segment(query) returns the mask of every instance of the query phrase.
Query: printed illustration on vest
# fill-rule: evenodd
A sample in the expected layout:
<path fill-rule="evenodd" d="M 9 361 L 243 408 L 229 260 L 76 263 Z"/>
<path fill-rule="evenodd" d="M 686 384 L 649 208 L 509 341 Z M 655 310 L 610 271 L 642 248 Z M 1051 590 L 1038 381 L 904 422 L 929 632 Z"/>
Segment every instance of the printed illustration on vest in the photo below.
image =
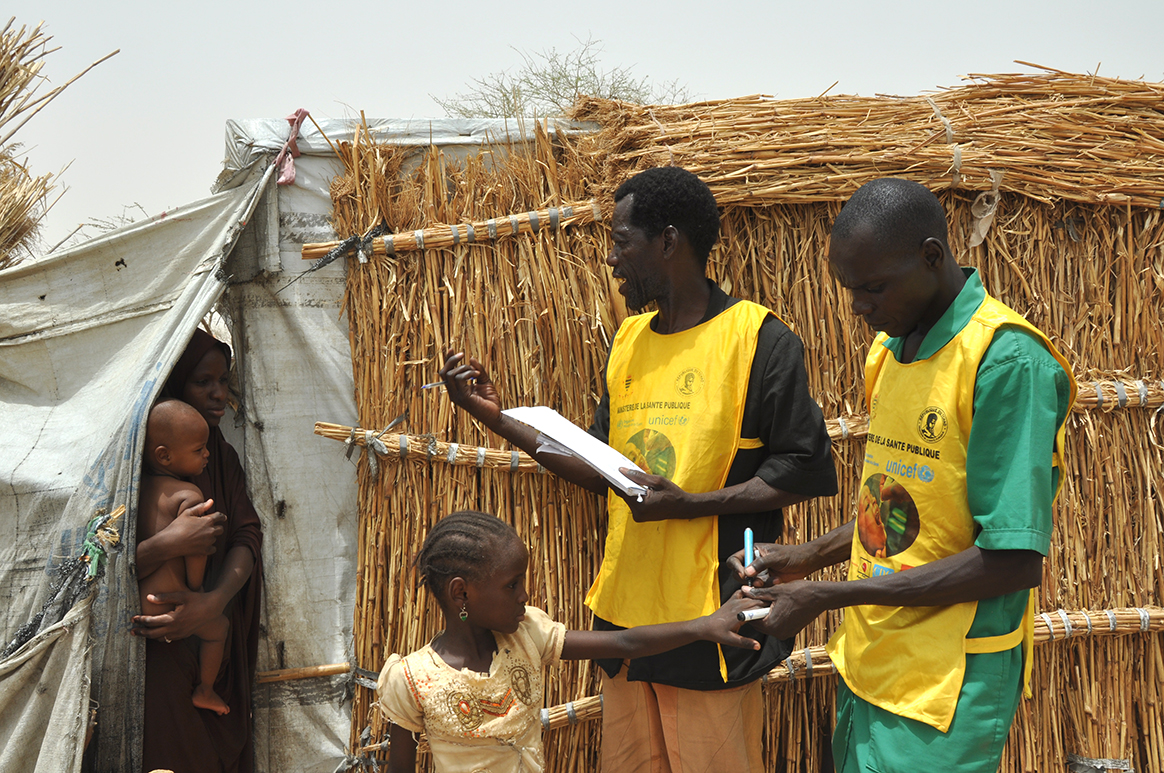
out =
<path fill-rule="evenodd" d="M 623 452 L 629 459 L 641 468 L 651 473 L 671 480 L 676 468 L 676 453 L 672 442 L 661 432 L 651 429 L 644 429 L 630 437 Z"/>
<path fill-rule="evenodd" d="M 918 418 L 917 429 L 923 441 L 930 443 L 936 443 L 944 437 L 948 428 L 948 422 L 945 412 L 940 407 L 934 406 L 926 407 Z"/>
<path fill-rule="evenodd" d="M 698 394 L 703 388 L 705 383 L 705 379 L 701 371 L 697 368 L 692 367 L 687 369 L 680 373 L 675 382 L 677 391 L 682 395 L 687 396 Z"/>
<path fill-rule="evenodd" d="M 895 573 L 895 570 L 891 567 L 879 564 L 872 560 L 862 557 L 857 560 L 856 579 L 866 579 Z M 913 567 L 910 565 L 901 564 L 900 571 L 904 571 Z"/>
<path fill-rule="evenodd" d="M 905 487 L 890 476 L 878 473 L 870 476 L 862 486 L 859 498 L 857 521 L 859 540 L 870 556 L 882 558 L 900 553 L 908 549 L 915 541 L 920 530 L 920 520 L 916 505 Z"/>

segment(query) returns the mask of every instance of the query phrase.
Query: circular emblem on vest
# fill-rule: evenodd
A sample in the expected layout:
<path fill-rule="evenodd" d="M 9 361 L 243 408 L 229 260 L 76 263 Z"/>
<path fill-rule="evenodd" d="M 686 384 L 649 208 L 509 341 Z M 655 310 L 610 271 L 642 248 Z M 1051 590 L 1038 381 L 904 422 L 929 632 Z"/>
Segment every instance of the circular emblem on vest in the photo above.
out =
<path fill-rule="evenodd" d="M 622 453 L 642 469 L 654 474 L 671 480 L 675 473 L 677 457 L 673 444 L 664 433 L 649 428 L 640 431 L 629 438 Z"/>
<path fill-rule="evenodd" d="M 940 407 L 930 406 L 925 409 L 918 418 L 917 429 L 920 436 L 926 443 L 935 443 L 941 440 L 947 432 L 948 422 L 945 412 Z"/>
<path fill-rule="evenodd" d="M 698 394 L 703 388 L 705 383 L 705 379 L 701 371 L 697 368 L 692 367 L 687 369 L 680 373 L 676 380 L 676 388 L 679 394 L 686 396 Z"/>

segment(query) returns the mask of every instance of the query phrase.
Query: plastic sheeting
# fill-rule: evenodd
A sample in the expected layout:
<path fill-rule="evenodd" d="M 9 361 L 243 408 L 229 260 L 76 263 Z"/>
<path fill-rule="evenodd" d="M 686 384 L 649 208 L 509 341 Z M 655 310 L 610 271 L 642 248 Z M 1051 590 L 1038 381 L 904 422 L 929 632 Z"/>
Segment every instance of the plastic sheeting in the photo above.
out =
<path fill-rule="evenodd" d="M 259 200 L 264 184 L 253 175 L 247 184 L 114 232 L 70 251 L 0 272 L 0 448 L 5 449 L 0 476 L 0 584 L 1 629 L 5 643 L 43 607 L 53 576 L 64 559 L 78 554 L 88 521 L 97 512 L 127 505 L 128 511 L 120 526 L 126 547 L 110 556 L 107 573 L 94 599 L 69 610 L 64 621 L 43 619 L 39 636 L 0 664 L 0 694 L 15 695 L 0 714 L 0 736 L 6 749 L 20 750 L 20 766 L 2 769 L 61 772 L 78 769 L 88 711 L 76 709 L 91 697 L 100 705 L 93 743 L 93 770 L 132 771 L 140 768 L 144 642 L 128 635 L 131 616 L 139 611 L 139 596 L 132 565 L 141 449 L 147 410 L 194 328 L 219 297 L 225 285 L 217 273 Z M 47 690 L 26 691 L 33 678 Z"/>
<path fill-rule="evenodd" d="M 223 419 L 223 431 L 241 454 L 253 502 L 264 524 L 264 623 L 260 635 L 259 670 L 268 670 L 350 662 L 358 533 L 356 471 L 341 445 L 313 434 L 315 420 L 357 423 L 347 317 L 340 314 L 345 285 L 342 261 L 281 289 L 311 264 L 301 259 L 301 243 L 336 238 L 330 226 L 330 181 L 341 169 L 325 144 L 326 156 L 305 153 L 296 159 L 296 183 L 271 189 L 278 192 L 260 207 L 226 267 L 232 278 L 223 305 L 231 324 L 241 395 L 240 410 L 233 420 Z M 257 770 L 331 773 L 344 758 L 350 731 L 350 682 L 342 676 L 258 685 L 254 694 Z"/>

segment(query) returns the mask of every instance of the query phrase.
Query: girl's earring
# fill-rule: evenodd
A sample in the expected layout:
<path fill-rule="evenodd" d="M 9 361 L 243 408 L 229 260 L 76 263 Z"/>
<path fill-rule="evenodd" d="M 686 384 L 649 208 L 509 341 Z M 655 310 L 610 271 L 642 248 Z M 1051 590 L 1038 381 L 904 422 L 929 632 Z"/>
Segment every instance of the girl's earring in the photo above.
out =
<path fill-rule="evenodd" d="M 467 606 L 467 602 L 463 602 L 461 612 L 460 610 L 459 617 L 462 622 L 467 621 L 468 617 Z"/>

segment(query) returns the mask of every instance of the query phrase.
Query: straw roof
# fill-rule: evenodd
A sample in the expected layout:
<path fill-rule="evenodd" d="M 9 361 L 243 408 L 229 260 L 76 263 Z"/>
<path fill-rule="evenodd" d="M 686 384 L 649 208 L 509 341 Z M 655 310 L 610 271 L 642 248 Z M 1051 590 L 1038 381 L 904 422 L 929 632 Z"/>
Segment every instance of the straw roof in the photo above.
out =
<path fill-rule="evenodd" d="M 43 64 L 43 57 L 50 53 L 46 48 L 49 38 L 41 34 L 39 25 L 30 31 L 25 27 L 15 28 L 13 18 L 0 33 L 0 269 L 17 262 L 19 252 L 28 246 L 34 237 L 41 218 L 46 208 L 46 199 L 51 186 L 52 175 L 34 176 L 14 158 L 15 147 L 8 143 L 18 126 L 16 121 L 26 109 L 35 89 L 35 81 Z"/>
<path fill-rule="evenodd" d="M 1043 68 L 1041 73 L 970 76 L 971 83 L 927 96 L 885 97 L 834 96 L 787 101 L 758 96 L 677 106 L 641 106 L 593 98 L 580 99 L 570 117 L 599 122 L 604 129 L 593 140 L 594 152 L 604 158 L 606 192 L 637 170 L 674 163 L 695 173 L 710 185 L 721 207 L 844 201 L 862 184 L 877 177 L 902 176 L 938 190 L 1015 192 L 1045 202 L 1060 200 L 1156 207 L 1164 205 L 1164 84 L 1087 76 Z M 990 173 L 1002 173 L 997 187 Z"/>
<path fill-rule="evenodd" d="M 42 93 L 38 93 L 46 78 L 40 74 L 45 58 L 56 50 L 48 47 L 51 37 L 42 33 L 40 24 L 31 29 L 23 25 L 18 27 L 13 16 L 0 32 L 0 270 L 14 264 L 26 254 L 36 235 L 41 220 L 51 206 L 48 197 L 53 185 L 54 174 L 36 176 L 15 159 L 19 146 L 12 143 L 13 136 L 34 116 L 66 88 L 95 66 L 117 53 L 113 52 L 99 59 L 62 85 Z"/>

